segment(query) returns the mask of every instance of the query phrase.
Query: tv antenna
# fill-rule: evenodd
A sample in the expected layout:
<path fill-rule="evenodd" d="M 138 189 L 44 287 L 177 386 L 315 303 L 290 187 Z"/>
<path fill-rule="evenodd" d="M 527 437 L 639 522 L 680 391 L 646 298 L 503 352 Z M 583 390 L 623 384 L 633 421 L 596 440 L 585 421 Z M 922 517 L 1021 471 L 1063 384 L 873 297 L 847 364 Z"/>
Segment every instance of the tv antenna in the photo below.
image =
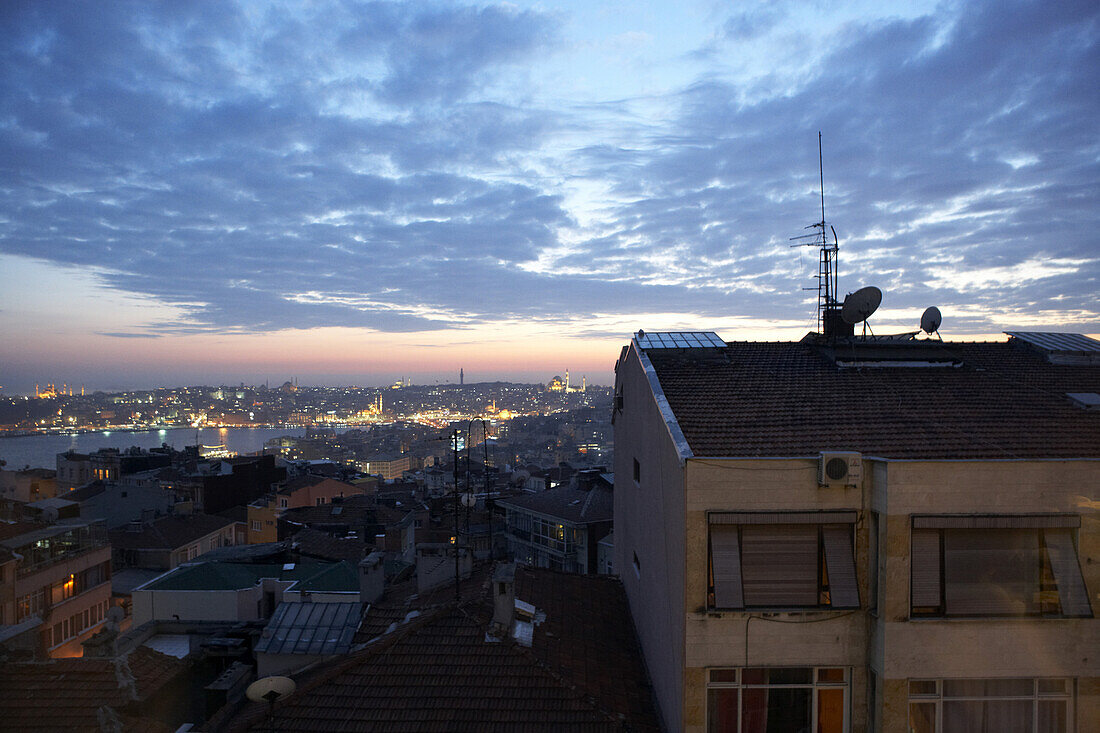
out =
<path fill-rule="evenodd" d="M 819 130 L 819 171 L 821 206 L 821 220 L 805 227 L 816 231 L 790 238 L 790 241 L 797 241 L 791 247 L 807 246 L 819 248 L 819 270 L 816 277 L 818 281 L 816 289 L 818 291 L 817 320 L 818 331 L 828 336 L 836 336 L 841 327 L 839 310 L 840 306 L 836 299 L 837 283 L 838 241 L 835 230 L 826 220 L 824 198 L 822 142 L 822 135 Z M 816 288 L 804 288 L 804 290 L 812 290 Z M 829 237 L 830 231 L 832 235 L 831 243 Z"/>

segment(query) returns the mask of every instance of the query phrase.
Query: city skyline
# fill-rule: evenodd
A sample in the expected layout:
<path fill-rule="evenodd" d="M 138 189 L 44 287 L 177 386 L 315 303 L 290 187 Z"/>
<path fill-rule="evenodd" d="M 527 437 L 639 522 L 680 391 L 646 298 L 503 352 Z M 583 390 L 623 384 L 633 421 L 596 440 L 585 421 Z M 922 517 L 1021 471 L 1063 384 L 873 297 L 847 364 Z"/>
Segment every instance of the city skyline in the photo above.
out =
<path fill-rule="evenodd" d="M 708 3 L 318 3 L 280 7 L 248 3 L 8 5 L 0 13 L 9 40 L 2 53 L 0 200 L 0 335 L 7 346 L 0 370 L 4 394 L 25 393 L 48 381 L 112 390 L 209 383 L 383 384 L 407 376 L 420 383 L 499 380 L 543 382 L 565 371 L 607 385 L 620 349 L 635 330 L 711 330 L 728 340 L 793 340 L 814 328 L 816 255 L 788 241 L 820 217 L 817 132 L 822 131 L 826 217 L 840 235 L 840 295 L 873 283 L 886 293 L 873 324 L 877 334 L 914 330 L 926 305 L 942 309 L 944 338 L 1001 339 L 1002 330 L 1058 330 L 1100 335 L 1096 120 L 1100 11 L 1085 2 L 853 3 L 840 8 L 811 3 Z"/>

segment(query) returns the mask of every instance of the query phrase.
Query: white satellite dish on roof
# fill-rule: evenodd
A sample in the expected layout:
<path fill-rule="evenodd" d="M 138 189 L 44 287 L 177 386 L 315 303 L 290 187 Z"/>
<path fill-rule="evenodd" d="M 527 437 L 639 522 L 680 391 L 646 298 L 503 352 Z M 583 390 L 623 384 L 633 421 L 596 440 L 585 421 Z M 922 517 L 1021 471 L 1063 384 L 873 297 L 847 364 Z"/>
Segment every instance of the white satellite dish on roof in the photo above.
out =
<path fill-rule="evenodd" d="M 841 316 L 845 323 L 852 325 L 864 321 L 878 309 L 882 299 L 882 292 L 878 287 L 868 286 L 849 294 L 845 298 L 841 311 Z"/>
<path fill-rule="evenodd" d="M 930 335 L 937 332 L 942 322 L 942 316 L 939 310 L 936 306 L 931 306 L 926 309 L 922 315 L 920 323 L 921 329 Z"/>
<path fill-rule="evenodd" d="M 269 676 L 257 680 L 248 686 L 246 693 L 247 699 L 257 702 L 264 702 L 273 703 L 292 694 L 296 688 L 296 684 L 292 679 L 282 676 Z"/>
<path fill-rule="evenodd" d="M 461 504 L 465 507 L 470 508 L 476 506 L 477 499 L 475 494 L 467 492 L 462 494 L 460 498 Z"/>

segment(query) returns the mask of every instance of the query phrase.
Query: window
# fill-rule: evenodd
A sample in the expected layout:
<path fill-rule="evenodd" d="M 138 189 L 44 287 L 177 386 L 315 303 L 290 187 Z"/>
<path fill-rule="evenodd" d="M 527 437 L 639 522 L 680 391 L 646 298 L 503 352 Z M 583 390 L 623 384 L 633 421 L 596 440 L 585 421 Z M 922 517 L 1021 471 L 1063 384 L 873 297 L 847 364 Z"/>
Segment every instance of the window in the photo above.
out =
<path fill-rule="evenodd" d="M 636 484 L 640 484 L 640 464 L 636 457 L 633 461 L 633 480 Z"/>
<path fill-rule="evenodd" d="M 708 671 L 707 696 L 707 733 L 755 733 L 767 731 L 815 731 L 819 733 L 844 733 L 847 729 L 848 670 L 844 668 L 743 668 L 739 669 L 712 669 Z"/>
<path fill-rule="evenodd" d="M 1080 522 L 1079 517 L 1064 515 L 1037 516 L 914 516 L 911 540 L 911 612 L 913 616 L 1024 616 L 1091 617 L 1092 613 L 1078 562 L 1072 531 Z"/>
<path fill-rule="evenodd" d="M 37 615 L 42 614 L 46 607 L 47 590 L 45 587 L 37 590 L 18 599 L 16 611 L 16 621 L 18 622 L 32 615 Z"/>
<path fill-rule="evenodd" d="M 531 541 L 560 553 L 572 553 L 575 548 L 575 533 L 571 528 L 567 528 L 562 524 L 534 516 L 531 521 L 532 530 Z"/>
<path fill-rule="evenodd" d="M 285 498 L 280 498 L 280 508 L 287 508 L 288 506 L 288 499 L 284 497 Z"/>
<path fill-rule="evenodd" d="M 51 604 L 55 605 L 71 598 L 78 593 L 76 577 L 73 573 L 69 575 L 51 586 Z"/>
<path fill-rule="evenodd" d="M 853 527 L 856 511 L 833 512 L 767 513 L 710 513 L 710 561 L 708 587 L 708 606 L 720 609 L 784 608 L 822 607 L 831 608 L 860 608 L 853 553 Z"/>
<path fill-rule="evenodd" d="M 990 731 L 1000 733 L 1068 733 L 1073 716 L 1073 684 L 1069 679 L 1022 679 L 999 678 L 983 679 L 909 680 L 909 730 L 913 733 L 965 733 Z"/>
<path fill-rule="evenodd" d="M 261 520 L 252 520 L 251 525 L 251 530 L 257 532 L 262 531 L 262 524 Z"/>

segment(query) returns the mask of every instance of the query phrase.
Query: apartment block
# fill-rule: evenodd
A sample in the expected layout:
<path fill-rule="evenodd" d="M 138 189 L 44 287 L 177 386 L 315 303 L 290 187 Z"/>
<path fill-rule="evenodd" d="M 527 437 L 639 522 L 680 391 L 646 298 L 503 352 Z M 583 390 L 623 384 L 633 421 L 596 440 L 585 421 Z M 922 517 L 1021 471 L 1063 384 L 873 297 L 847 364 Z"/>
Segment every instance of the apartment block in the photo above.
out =
<path fill-rule="evenodd" d="M 722 342 L 715 334 L 637 334 L 616 364 L 614 567 L 622 578 L 666 729 L 731 733 L 771 731 L 960 733 L 974 731 L 1065 733 L 1100 729 L 1100 557 L 1100 342 L 1075 334 L 1012 333 L 1007 343 L 954 343 L 906 337 L 827 339 L 816 334 L 791 343 Z"/>
<path fill-rule="evenodd" d="M 39 619 L 39 651 L 53 658 L 82 656 L 81 642 L 97 631 L 105 619 L 111 597 L 111 552 L 105 527 L 100 523 L 75 520 L 52 524 L 23 522 L 0 525 L 0 545 L 15 562 L 6 564 L 0 582 L 0 598 L 9 597 L 14 601 L 14 618 L 9 619 L 5 610 L 5 623 L 21 624 Z"/>

